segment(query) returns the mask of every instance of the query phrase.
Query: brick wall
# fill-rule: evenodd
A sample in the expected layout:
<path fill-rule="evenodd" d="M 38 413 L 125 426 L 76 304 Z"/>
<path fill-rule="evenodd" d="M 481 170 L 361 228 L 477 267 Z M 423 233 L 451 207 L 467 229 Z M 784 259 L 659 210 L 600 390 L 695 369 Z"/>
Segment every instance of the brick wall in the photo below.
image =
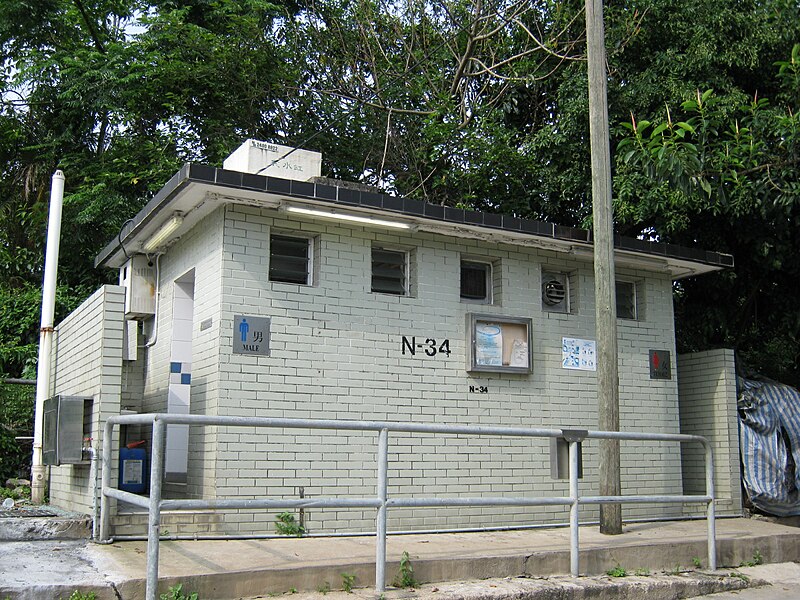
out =
<path fill-rule="evenodd" d="M 132 364 L 128 367 L 131 374 L 136 369 L 143 369 L 144 378 L 141 412 L 166 412 L 170 377 L 172 318 L 172 303 L 175 291 L 175 281 L 194 270 L 195 286 L 192 344 L 192 359 L 190 413 L 199 414 L 225 414 L 217 405 L 220 362 L 218 340 L 220 325 L 220 296 L 223 283 L 221 261 L 223 211 L 219 210 L 200 222 L 160 258 L 159 312 L 157 319 L 145 321 L 144 337 L 151 346 L 142 348 L 141 359 L 142 365 Z M 189 441 L 188 481 L 186 485 L 168 484 L 164 491 L 166 496 L 214 498 L 216 491 L 214 470 L 216 435 L 214 428 L 192 429 Z M 149 439 L 149 429 L 142 431 L 142 437 Z"/>
<path fill-rule="evenodd" d="M 594 339 L 594 291 L 591 261 L 553 252 L 422 233 L 397 233 L 318 221 L 297 220 L 275 210 L 230 205 L 225 212 L 221 270 L 209 272 L 206 282 L 197 281 L 196 296 L 219 294 L 218 273 L 222 273 L 220 313 L 214 315 L 213 340 L 220 354 L 208 358 L 209 369 L 220 368 L 216 386 L 201 393 L 217 399 L 218 414 L 582 428 L 596 428 L 596 373 L 561 368 L 561 336 Z M 216 436 L 215 495 L 296 496 L 302 486 L 307 496 L 375 495 L 374 435 L 220 430 Z M 390 450 L 390 495 L 567 495 L 567 483 L 549 479 L 549 445 L 543 440 L 476 439 L 455 436 L 393 435 Z M 641 320 L 619 320 L 622 429 L 658 432 L 679 432 L 677 380 L 650 380 L 648 349 L 675 350 L 670 275 L 622 269 L 617 275 L 636 281 Z M 468 373 L 465 322 L 470 312 L 533 318 L 531 375 Z M 565 509 L 461 508 L 391 511 L 390 528 L 491 526 L 567 520 Z M 681 456 L 677 444 L 622 444 L 623 491 L 677 495 L 682 490 Z M 317 277 L 313 286 L 268 282 L 269 235 L 273 231 L 313 235 L 318 252 Z M 407 298 L 370 292 L 370 251 L 372 244 L 411 251 L 415 284 Z M 498 289 L 493 306 L 461 302 L 459 291 L 461 255 L 493 262 Z M 233 354 L 233 317 L 237 314 L 272 318 L 270 357 Z M 571 315 L 542 311 L 540 282 L 542 269 L 570 272 L 573 302 Z M 306 510 L 307 526 L 317 532 L 373 527 L 374 511 Z M 450 341 L 450 356 L 402 355 L 402 336 Z M 275 514 L 229 514 L 224 529 L 241 532 L 270 529 Z M 596 444 L 585 443 L 583 489 L 596 492 Z M 625 517 L 681 515 L 680 507 L 624 507 Z M 487 388 L 487 393 L 470 392 L 470 386 Z M 584 519 L 597 514 L 586 507 Z"/>
<path fill-rule="evenodd" d="M 718 500 L 717 509 L 720 514 L 741 514 L 742 507 L 736 386 L 734 350 L 729 349 L 720 349 L 678 356 L 681 433 L 705 436 L 712 443 L 715 455 L 715 489 Z M 683 470 L 684 488 L 687 493 L 705 493 L 705 469 L 700 444 L 685 444 L 683 450 Z"/>
<path fill-rule="evenodd" d="M 92 444 L 99 454 L 102 447 L 102 429 L 107 416 L 119 414 L 122 382 L 122 369 L 124 289 L 118 286 L 106 285 L 99 289 L 56 327 L 54 338 L 52 394 L 92 397 L 91 432 Z M 92 513 L 92 480 L 91 465 L 56 465 L 50 469 L 49 494 L 51 503 L 68 510 Z"/>

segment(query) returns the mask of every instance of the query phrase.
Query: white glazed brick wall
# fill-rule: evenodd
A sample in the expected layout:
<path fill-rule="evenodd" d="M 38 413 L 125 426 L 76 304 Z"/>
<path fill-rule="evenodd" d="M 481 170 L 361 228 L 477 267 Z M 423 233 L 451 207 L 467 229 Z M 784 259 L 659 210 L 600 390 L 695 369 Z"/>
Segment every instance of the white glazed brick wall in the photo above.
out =
<path fill-rule="evenodd" d="M 719 349 L 678 356 L 681 433 L 705 436 L 713 445 L 715 465 L 715 489 L 718 500 L 717 509 L 720 514 L 740 515 L 742 511 L 735 363 L 734 351 L 730 349 Z M 705 493 L 705 469 L 700 445 L 686 444 L 684 449 L 683 464 L 684 490 L 688 493 Z"/>
<path fill-rule="evenodd" d="M 99 289 L 56 327 L 51 389 L 53 394 L 93 397 L 91 443 L 99 454 L 102 447 L 103 424 L 110 415 L 119 414 L 122 386 L 122 360 L 124 313 L 124 287 L 106 285 Z M 92 509 L 90 465 L 64 465 L 50 468 L 49 495 L 52 504 L 68 510 L 90 513 Z"/>
<path fill-rule="evenodd" d="M 214 315 L 220 379 L 210 398 L 217 397 L 219 414 L 551 427 L 596 428 L 596 373 L 561 369 L 561 336 L 595 339 L 592 264 L 551 252 L 420 233 L 395 233 L 318 221 L 297 220 L 275 210 L 230 206 L 225 213 L 222 264 L 222 313 Z M 216 496 L 297 496 L 300 486 L 308 496 L 375 495 L 375 434 L 220 430 L 216 439 Z M 547 441 L 491 438 L 391 435 L 389 495 L 567 495 L 567 483 L 550 479 Z M 675 350 L 670 276 L 623 270 L 618 275 L 638 280 L 643 320 L 619 322 L 622 429 L 661 432 L 679 432 L 677 380 L 649 380 L 648 349 Z M 466 373 L 465 314 L 472 312 L 533 318 L 532 375 Z M 562 508 L 458 508 L 390 511 L 390 529 L 472 527 L 563 521 L 568 517 Z M 622 456 L 624 492 L 675 494 L 681 493 L 681 454 L 676 444 L 623 444 Z M 269 235 L 272 230 L 312 235 L 319 246 L 318 278 L 312 286 L 268 282 Z M 409 297 L 370 293 L 370 247 L 374 245 L 409 249 L 413 254 L 415 284 Z M 470 304 L 459 301 L 460 255 L 493 260 L 502 291 L 495 306 Z M 271 357 L 232 354 L 233 316 L 237 314 L 272 317 Z M 541 269 L 570 271 L 575 285 L 572 315 L 543 312 L 540 297 Z M 308 510 L 305 516 L 311 532 L 374 528 L 374 511 Z M 451 356 L 401 355 L 402 335 L 450 341 Z M 275 513 L 228 514 L 223 529 L 241 532 L 272 529 Z M 585 443 L 583 490 L 596 492 L 596 443 Z M 625 517 L 679 515 L 681 507 L 624 508 Z M 470 393 L 469 385 L 489 387 L 486 394 Z M 589 520 L 597 514 L 587 507 L 582 517 Z M 205 293 L 198 280 L 196 296 Z"/>
<path fill-rule="evenodd" d="M 175 244 L 160 258 L 159 312 L 155 325 L 157 329 L 156 343 L 149 348 L 142 349 L 145 377 L 141 412 L 167 412 L 167 405 L 172 327 L 172 304 L 175 288 L 174 281 L 194 268 L 195 274 L 194 322 L 192 329 L 192 376 L 189 412 L 196 414 L 218 414 L 219 357 L 220 298 L 223 281 L 221 274 L 221 239 L 223 210 L 218 210 L 205 218 Z M 166 485 L 165 496 L 214 498 L 216 491 L 214 472 L 216 433 L 213 428 L 198 429 L 190 435 L 187 485 Z M 199 324 L 211 318 L 211 326 L 201 332 Z M 153 323 L 149 323 L 148 337 L 152 340 Z M 143 437 L 150 438 L 148 430 L 143 432 Z"/>

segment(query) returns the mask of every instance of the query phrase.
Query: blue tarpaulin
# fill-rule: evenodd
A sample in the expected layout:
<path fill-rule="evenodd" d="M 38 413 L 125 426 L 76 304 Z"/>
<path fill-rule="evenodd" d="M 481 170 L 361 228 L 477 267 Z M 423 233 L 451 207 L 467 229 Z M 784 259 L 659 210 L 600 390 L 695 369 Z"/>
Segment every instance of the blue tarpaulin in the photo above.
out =
<path fill-rule="evenodd" d="M 800 473 L 797 468 L 800 463 L 800 392 L 795 388 L 769 381 L 761 381 L 739 378 L 738 412 L 739 416 L 740 444 L 745 489 L 753 505 L 762 511 L 777 516 L 800 516 Z"/>

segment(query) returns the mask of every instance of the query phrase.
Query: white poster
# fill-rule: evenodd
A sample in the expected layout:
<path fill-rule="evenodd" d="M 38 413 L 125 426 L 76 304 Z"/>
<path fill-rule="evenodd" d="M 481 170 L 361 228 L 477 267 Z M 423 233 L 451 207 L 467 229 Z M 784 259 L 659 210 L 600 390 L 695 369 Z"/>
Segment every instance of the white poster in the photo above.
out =
<path fill-rule="evenodd" d="M 502 333 L 500 325 L 491 323 L 477 323 L 475 330 L 475 360 L 477 365 L 486 366 L 502 366 L 502 354 L 503 346 Z"/>
<path fill-rule="evenodd" d="M 528 361 L 529 354 L 528 349 L 528 344 L 525 340 L 515 339 L 512 344 L 510 366 L 526 368 L 529 366 Z"/>
<path fill-rule="evenodd" d="M 593 340 L 588 340 L 573 338 L 562 338 L 562 368 L 591 371 L 596 371 L 596 342 Z"/>

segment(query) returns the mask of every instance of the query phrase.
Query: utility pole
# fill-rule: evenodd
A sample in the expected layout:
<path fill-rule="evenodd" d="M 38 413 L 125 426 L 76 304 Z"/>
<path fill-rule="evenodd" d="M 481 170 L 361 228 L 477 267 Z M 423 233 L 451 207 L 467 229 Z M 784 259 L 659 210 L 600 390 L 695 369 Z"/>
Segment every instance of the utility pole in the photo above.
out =
<path fill-rule="evenodd" d="M 607 97 L 607 77 L 602 0 L 585 0 L 588 68 L 590 137 L 593 208 L 595 300 L 596 310 L 598 422 L 599 430 L 619 431 L 619 392 L 614 253 L 613 244 L 613 214 Z M 616 496 L 621 494 L 620 475 L 620 453 L 618 440 L 600 440 L 599 467 L 599 492 L 601 496 Z M 606 534 L 620 534 L 622 530 L 621 504 L 600 504 L 600 532 Z"/>

